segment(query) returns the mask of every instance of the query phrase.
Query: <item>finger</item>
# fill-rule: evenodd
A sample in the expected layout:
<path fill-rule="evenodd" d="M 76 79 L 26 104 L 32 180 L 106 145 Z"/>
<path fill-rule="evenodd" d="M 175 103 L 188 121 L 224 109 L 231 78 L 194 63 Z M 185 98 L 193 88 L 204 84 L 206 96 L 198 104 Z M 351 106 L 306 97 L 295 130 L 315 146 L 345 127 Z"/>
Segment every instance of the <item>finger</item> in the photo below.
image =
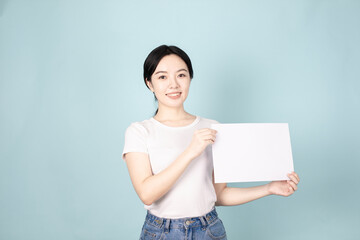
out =
<path fill-rule="evenodd" d="M 292 188 L 295 192 L 298 188 L 296 184 L 292 181 L 288 181 L 288 183 Z"/>
<path fill-rule="evenodd" d="M 289 192 L 288 196 L 292 195 L 294 193 L 294 189 L 291 187 L 289 187 Z"/>
<path fill-rule="evenodd" d="M 212 134 L 207 134 L 209 135 L 204 136 L 204 138 L 211 139 L 215 140 L 216 139 L 216 135 Z"/>
<path fill-rule="evenodd" d="M 299 183 L 300 181 L 300 179 L 297 173 L 293 172 L 293 174 L 297 179 Z"/>
<path fill-rule="evenodd" d="M 213 144 L 214 142 L 214 140 L 210 139 L 204 141 L 207 142 L 209 144 Z"/>
<path fill-rule="evenodd" d="M 204 128 L 196 130 L 200 133 L 201 132 L 211 131 L 209 132 L 217 133 L 217 130 L 209 128 Z"/>
<path fill-rule="evenodd" d="M 201 137 L 199 138 L 203 139 L 216 138 L 216 134 L 210 133 L 202 133 L 198 135 Z"/>
<path fill-rule="evenodd" d="M 208 128 L 202 128 L 204 129 L 199 129 L 194 132 L 200 133 L 205 132 L 209 130 Z"/>
<path fill-rule="evenodd" d="M 293 174 L 288 174 L 288 176 L 291 180 L 297 184 L 298 184 L 299 181 L 298 180 Z"/>
<path fill-rule="evenodd" d="M 215 136 L 209 135 L 203 138 L 203 140 L 207 141 L 208 140 L 212 140 L 210 141 L 215 142 L 216 138 Z"/>
<path fill-rule="evenodd" d="M 296 179 L 297 180 L 293 182 L 299 183 L 299 179 L 297 175 L 294 174 L 294 172 L 291 173 L 290 174 L 289 172 L 288 177 L 292 180 Z"/>
<path fill-rule="evenodd" d="M 216 135 L 208 132 L 206 132 L 208 133 L 204 132 L 199 134 L 198 135 L 199 140 L 203 140 L 214 139 L 215 141 Z"/>
<path fill-rule="evenodd" d="M 198 132 L 198 135 L 200 136 L 209 135 L 207 134 L 212 134 L 212 132 L 208 130 L 204 131 Z"/>

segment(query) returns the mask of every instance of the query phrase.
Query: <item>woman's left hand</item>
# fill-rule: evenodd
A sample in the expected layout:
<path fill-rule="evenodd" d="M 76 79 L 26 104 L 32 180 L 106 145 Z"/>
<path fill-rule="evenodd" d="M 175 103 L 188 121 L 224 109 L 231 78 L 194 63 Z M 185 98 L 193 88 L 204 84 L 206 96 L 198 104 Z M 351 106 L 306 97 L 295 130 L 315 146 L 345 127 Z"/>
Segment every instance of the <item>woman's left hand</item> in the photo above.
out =
<path fill-rule="evenodd" d="M 292 195 L 297 189 L 298 188 L 297 185 L 298 184 L 300 180 L 298 176 L 295 172 L 292 172 L 287 175 L 290 179 L 291 180 L 273 181 L 269 183 L 268 184 L 268 190 L 270 194 L 273 194 L 283 196 L 287 196 L 285 197 Z"/>

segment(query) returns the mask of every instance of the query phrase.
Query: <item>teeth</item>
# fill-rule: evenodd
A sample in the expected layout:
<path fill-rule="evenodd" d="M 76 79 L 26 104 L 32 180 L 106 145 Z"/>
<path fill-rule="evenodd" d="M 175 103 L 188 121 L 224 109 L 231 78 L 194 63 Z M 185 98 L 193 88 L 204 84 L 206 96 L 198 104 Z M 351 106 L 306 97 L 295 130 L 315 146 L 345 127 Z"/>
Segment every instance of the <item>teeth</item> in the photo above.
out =
<path fill-rule="evenodd" d="M 180 95 L 180 93 L 177 93 L 173 94 L 168 94 L 168 96 L 175 96 Z"/>

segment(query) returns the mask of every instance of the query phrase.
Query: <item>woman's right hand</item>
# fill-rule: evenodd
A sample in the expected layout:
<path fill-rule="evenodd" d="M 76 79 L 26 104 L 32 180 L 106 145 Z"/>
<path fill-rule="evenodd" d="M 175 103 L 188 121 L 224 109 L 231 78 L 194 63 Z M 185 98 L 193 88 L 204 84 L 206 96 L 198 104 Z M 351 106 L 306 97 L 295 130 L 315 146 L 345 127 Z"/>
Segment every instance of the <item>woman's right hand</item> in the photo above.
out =
<path fill-rule="evenodd" d="M 205 149 L 209 144 L 213 144 L 215 142 L 216 136 L 217 131 L 213 129 L 208 128 L 204 128 L 195 131 L 191 142 L 187 149 L 191 154 L 194 158 L 198 157 Z"/>

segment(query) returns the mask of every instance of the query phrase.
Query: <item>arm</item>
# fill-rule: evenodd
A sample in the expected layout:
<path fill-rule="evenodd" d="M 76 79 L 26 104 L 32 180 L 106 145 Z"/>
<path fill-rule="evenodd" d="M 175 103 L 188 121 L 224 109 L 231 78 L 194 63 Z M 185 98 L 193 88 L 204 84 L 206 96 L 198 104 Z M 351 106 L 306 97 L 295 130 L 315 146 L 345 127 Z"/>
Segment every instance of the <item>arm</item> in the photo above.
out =
<path fill-rule="evenodd" d="M 132 152 L 125 155 L 127 165 L 132 182 L 136 192 L 142 201 L 146 205 L 150 205 L 161 197 L 170 190 L 170 189 L 185 170 L 189 164 L 193 159 L 188 151 L 184 151 L 180 156 L 165 169 L 159 173 L 155 175 L 152 174 L 152 172 L 148 154 L 144 153 L 140 153 Z"/>
<path fill-rule="evenodd" d="M 279 181 L 274 181 L 267 184 L 253 187 L 245 188 L 230 188 L 226 186 L 226 183 L 214 183 L 214 171 L 213 174 L 213 182 L 217 197 L 216 206 L 231 206 L 243 204 L 272 194 L 284 196 L 289 196 L 294 193 L 297 189 L 297 185 L 299 181 L 298 175 L 294 172 L 288 175 L 291 180 Z"/>
<path fill-rule="evenodd" d="M 171 164 L 156 175 L 152 174 L 151 166 L 148 154 L 144 153 L 136 152 L 125 153 L 125 158 L 130 176 L 132 182 L 136 192 L 145 205 L 150 205 L 156 201 L 169 191 L 191 162 L 193 160 L 203 152 L 206 147 L 214 142 L 216 131 L 209 129 L 200 129 L 195 132 L 191 143 L 187 149 L 174 160 Z"/>

